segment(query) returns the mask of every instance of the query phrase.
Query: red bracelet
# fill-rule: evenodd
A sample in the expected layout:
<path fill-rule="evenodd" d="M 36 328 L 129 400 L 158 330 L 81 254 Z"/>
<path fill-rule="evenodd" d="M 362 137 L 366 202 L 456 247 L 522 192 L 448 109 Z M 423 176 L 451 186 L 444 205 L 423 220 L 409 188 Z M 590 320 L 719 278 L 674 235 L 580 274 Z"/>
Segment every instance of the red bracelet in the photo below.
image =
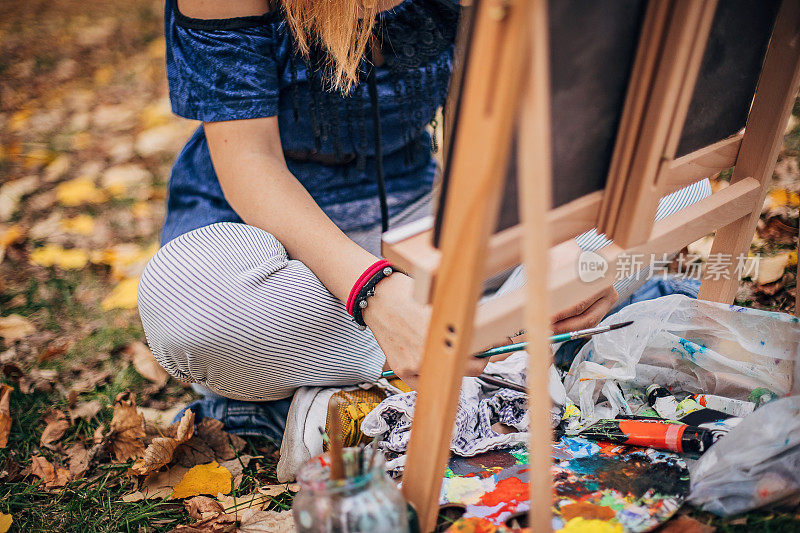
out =
<path fill-rule="evenodd" d="M 370 280 L 375 273 L 388 266 L 392 266 L 390 262 L 384 259 L 381 259 L 370 266 L 363 272 L 353 286 L 350 291 L 346 305 L 346 309 L 349 315 L 353 316 L 353 305 L 354 307 L 356 297 L 365 284 Z"/>

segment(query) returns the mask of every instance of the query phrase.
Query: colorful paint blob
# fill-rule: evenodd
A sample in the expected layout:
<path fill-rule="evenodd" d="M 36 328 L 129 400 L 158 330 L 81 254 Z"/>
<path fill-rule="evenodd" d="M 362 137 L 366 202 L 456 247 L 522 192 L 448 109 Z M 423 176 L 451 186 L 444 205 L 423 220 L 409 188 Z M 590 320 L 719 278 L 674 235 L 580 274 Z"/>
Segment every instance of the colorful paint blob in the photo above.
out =
<path fill-rule="evenodd" d="M 553 527 L 568 532 L 615 533 L 649 531 L 669 519 L 682 504 L 689 491 L 689 475 L 685 463 L 677 454 L 645 448 L 598 443 L 580 438 L 563 437 L 553 445 L 554 513 Z M 453 457 L 449 463 L 441 494 L 441 503 L 464 505 L 465 515 L 453 525 L 452 531 L 509 531 L 504 526 L 510 517 L 529 510 L 527 452 L 522 445 L 508 450 L 493 452 L 469 458 Z"/>

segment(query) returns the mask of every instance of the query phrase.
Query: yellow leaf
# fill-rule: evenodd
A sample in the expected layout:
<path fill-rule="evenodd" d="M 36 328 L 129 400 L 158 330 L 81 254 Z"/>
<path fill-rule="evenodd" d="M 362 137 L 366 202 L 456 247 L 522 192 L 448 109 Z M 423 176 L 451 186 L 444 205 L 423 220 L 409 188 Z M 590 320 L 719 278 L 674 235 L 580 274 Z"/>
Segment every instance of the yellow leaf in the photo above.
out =
<path fill-rule="evenodd" d="M 75 134 L 72 138 L 72 149 L 77 150 L 81 150 L 85 149 L 90 145 L 92 138 L 91 134 L 85 131 L 83 131 Z"/>
<path fill-rule="evenodd" d="M 97 187 L 92 180 L 86 177 L 79 177 L 74 179 L 60 184 L 56 190 L 56 195 L 57 199 L 62 205 L 69 206 L 75 206 L 87 203 L 101 203 L 107 201 L 108 198 L 105 192 Z"/>
<path fill-rule="evenodd" d="M 219 493 L 226 494 L 230 492 L 231 488 L 231 473 L 225 468 L 220 466 L 215 460 L 210 463 L 192 467 L 175 487 L 172 495 L 172 499 L 185 498 L 202 494 L 215 495 Z"/>
<path fill-rule="evenodd" d="M 796 207 L 800 205 L 800 196 L 798 193 L 790 191 L 786 189 L 775 189 L 769 192 L 769 197 L 774 206 L 787 206 Z"/>
<path fill-rule="evenodd" d="M 159 37 L 150 42 L 147 48 L 147 52 L 150 57 L 156 59 L 162 58 L 165 56 L 165 52 L 166 46 L 164 37 Z"/>
<path fill-rule="evenodd" d="M 13 522 L 13 515 L 0 513 L 0 533 L 7 533 L 9 530 Z"/>
<path fill-rule="evenodd" d="M 100 303 L 103 310 L 108 310 L 117 308 L 122 309 L 132 309 L 137 307 L 137 293 L 139 278 L 127 278 L 118 283 L 109 295 Z"/>
<path fill-rule="evenodd" d="M 113 67 L 109 65 L 98 68 L 94 73 L 94 80 L 95 84 L 100 85 L 104 85 L 110 82 L 112 78 L 114 71 Z"/>
<path fill-rule="evenodd" d="M 83 235 L 91 235 L 94 229 L 94 219 L 89 215 L 85 214 L 81 214 L 74 217 L 61 220 L 59 224 L 63 232 Z"/>
<path fill-rule="evenodd" d="M 0 247 L 6 247 L 14 243 L 19 241 L 24 236 L 24 232 L 23 228 L 19 225 L 12 225 L 0 233 Z"/>
<path fill-rule="evenodd" d="M 52 158 L 51 153 L 44 147 L 37 146 L 28 151 L 25 155 L 24 165 L 26 169 L 31 170 L 39 167 L 47 163 L 49 163 Z"/>
<path fill-rule="evenodd" d="M 16 112 L 9 118 L 8 125 L 9 130 L 14 131 L 20 130 L 24 128 L 30 118 L 31 114 L 31 109 L 23 109 Z"/>
<path fill-rule="evenodd" d="M 59 267 L 65 270 L 74 270 L 82 268 L 87 264 L 89 258 L 86 251 L 79 249 L 65 249 L 59 245 L 52 244 L 48 244 L 33 251 L 30 256 L 30 263 L 46 267 L 55 266 Z"/>
<path fill-rule="evenodd" d="M 792 267 L 797 265 L 798 260 L 798 256 L 797 251 L 793 251 L 789 253 L 788 260 L 788 266 Z"/>
<path fill-rule="evenodd" d="M 120 279 L 138 277 L 151 257 L 158 251 L 159 247 L 158 242 L 153 242 L 149 246 L 141 248 L 134 244 L 130 243 L 120 244 L 92 254 L 91 261 L 97 264 L 105 264 L 111 266 L 112 270 L 111 273 L 113 278 Z"/>
<path fill-rule="evenodd" d="M 150 203 L 145 201 L 138 201 L 133 204 L 132 209 L 132 214 L 137 218 L 144 218 L 149 217 L 152 213 L 152 207 Z"/>

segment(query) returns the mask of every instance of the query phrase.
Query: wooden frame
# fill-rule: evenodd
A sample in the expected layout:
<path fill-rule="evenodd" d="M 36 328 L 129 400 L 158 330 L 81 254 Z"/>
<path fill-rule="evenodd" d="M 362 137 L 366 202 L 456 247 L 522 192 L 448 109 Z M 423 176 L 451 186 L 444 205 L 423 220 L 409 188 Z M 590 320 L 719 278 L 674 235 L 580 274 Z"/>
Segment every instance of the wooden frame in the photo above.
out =
<path fill-rule="evenodd" d="M 616 263 L 626 254 L 669 252 L 717 229 L 712 253 L 743 254 L 749 245 L 774 166 L 784 127 L 800 83 L 800 2 L 783 0 L 764 62 L 745 131 L 676 159 L 675 152 L 714 11 L 714 1 L 670 0 L 652 2 L 644 23 L 654 28 L 651 39 L 640 44 L 612 165 L 614 173 L 604 191 L 594 192 L 550 211 L 551 150 L 547 0 L 481 0 L 475 7 L 469 60 L 465 71 L 459 127 L 470 134 L 458 136 L 452 146 L 451 173 L 439 250 L 432 246 L 430 229 L 409 236 L 390 231 L 384 241 L 384 255 L 414 275 L 419 299 L 433 304 L 403 485 L 404 496 L 417 508 L 423 530 L 433 529 L 461 381 L 468 356 L 479 348 L 503 339 L 509 332 L 525 326 L 529 342 L 530 467 L 531 507 L 529 526 L 532 531 L 550 531 L 551 490 L 548 373 L 551 357 L 547 340 L 552 301 L 563 308 L 611 284 Z M 590 283 L 581 282 L 576 272 L 564 270 L 549 273 L 546 250 L 601 223 L 613 224 L 618 240 L 598 252 L 609 264 L 606 275 Z M 517 109 L 520 116 L 518 170 L 522 224 L 492 235 L 503 184 L 497 171 L 507 159 Z M 735 167 L 730 186 L 654 224 L 654 199 L 731 166 Z M 530 279 L 523 289 L 478 306 L 483 279 L 523 259 Z M 727 280 L 703 280 L 701 298 L 731 302 L 738 281 L 733 275 Z M 490 81 L 499 77 L 505 81 L 490 89 Z M 495 65 L 490 75 L 479 66 Z M 615 204 L 632 213 L 623 217 Z"/>

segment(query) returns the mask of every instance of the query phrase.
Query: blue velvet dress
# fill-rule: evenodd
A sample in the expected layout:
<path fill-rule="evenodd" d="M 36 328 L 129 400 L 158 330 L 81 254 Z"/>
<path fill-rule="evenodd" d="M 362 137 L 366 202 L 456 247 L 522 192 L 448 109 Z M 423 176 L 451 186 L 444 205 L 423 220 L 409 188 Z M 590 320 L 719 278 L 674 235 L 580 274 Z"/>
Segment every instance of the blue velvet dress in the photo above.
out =
<path fill-rule="evenodd" d="M 314 51 L 308 59 L 300 56 L 280 7 L 265 15 L 216 20 L 192 19 L 179 12 L 176 0 L 167 0 L 165 15 L 168 76 L 172 109 L 181 116 L 206 122 L 278 116 L 281 141 L 289 170 L 294 174 L 328 216 L 345 232 L 375 227 L 381 220 L 378 184 L 376 178 L 376 154 L 381 156 L 389 217 L 393 216 L 430 191 L 436 168 L 431 156 L 431 138 L 426 129 L 446 97 L 459 9 L 454 0 L 405 0 L 393 9 L 379 14 L 375 31 L 385 62 L 374 70 L 372 99 L 367 81 L 371 67 L 366 59 L 360 67 L 360 81 L 348 96 L 325 88 L 323 54 Z M 163 243 L 193 229 L 221 221 L 242 222 L 224 198 L 212 165 L 202 125 L 194 134 L 176 160 L 170 179 L 167 216 L 162 235 Z M 380 148 L 375 145 L 375 112 L 380 119 Z"/>

